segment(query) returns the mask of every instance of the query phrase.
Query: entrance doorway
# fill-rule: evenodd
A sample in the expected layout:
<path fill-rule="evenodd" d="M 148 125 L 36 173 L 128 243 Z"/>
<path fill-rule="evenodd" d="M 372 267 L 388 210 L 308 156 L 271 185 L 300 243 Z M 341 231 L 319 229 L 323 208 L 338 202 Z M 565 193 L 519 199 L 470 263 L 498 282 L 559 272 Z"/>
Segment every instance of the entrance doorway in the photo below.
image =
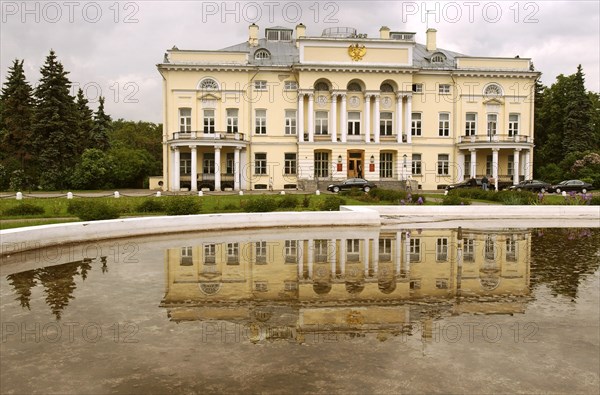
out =
<path fill-rule="evenodd" d="M 347 175 L 348 178 L 364 178 L 364 151 L 348 151 L 348 156 L 347 160 L 348 164 Z"/>

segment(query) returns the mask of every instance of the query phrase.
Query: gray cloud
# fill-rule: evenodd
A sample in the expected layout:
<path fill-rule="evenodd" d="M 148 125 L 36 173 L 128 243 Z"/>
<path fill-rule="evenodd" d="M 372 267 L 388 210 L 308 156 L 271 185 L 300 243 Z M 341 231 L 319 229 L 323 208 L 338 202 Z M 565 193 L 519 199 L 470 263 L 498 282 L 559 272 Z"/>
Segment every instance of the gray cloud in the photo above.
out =
<path fill-rule="evenodd" d="M 597 1 L 487 2 L 433 2 L 365 1 L 281 2 L 165 1 L 79 2 L 75 1 L 27 2 L 25 11 L 22 1 L 1 1 L 2 21 L 0 33 L 0 83 L 4 83 L 7 70 L 14 58 L 25 59 L 27 77 L 33 84 L 39 79 L 39 70 L 51 47 L 68 70 L 74 85 L 85 88 L 89 99 L 94 103 L 100 93 L 107 98 L 107 109 L 114 118 L 161 122 L 161 78 L 154 65 L 161 61 L 165 50 L 175 45 L 182 49 L 218 49 L 247 40 L 248 24 L 255 22 L 262 28 L 274 25 L 294 26 L 300 22 L 305 23 L 309 35 L 320 35 L 323 28 L 338 26 L 350 26 L 375 38 L 381 25 L 388 25 L 392 30 L 417 32 L 417 41 L 423 42 L 427 23 L 438 30 L 438 46 L 468 55 L 483 56 L 519 56 L 532 58 L 545 84 L 551 84 L 558 74 L 572 74 L 579 63 L 583 64 L 588 89 L 600 92 L 600 5 Z"/>

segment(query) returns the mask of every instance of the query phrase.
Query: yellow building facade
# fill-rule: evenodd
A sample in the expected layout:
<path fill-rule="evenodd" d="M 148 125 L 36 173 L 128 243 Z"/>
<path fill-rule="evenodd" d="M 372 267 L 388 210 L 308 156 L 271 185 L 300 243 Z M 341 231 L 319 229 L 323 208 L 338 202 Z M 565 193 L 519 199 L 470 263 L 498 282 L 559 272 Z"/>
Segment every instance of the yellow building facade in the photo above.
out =
<path fill-rule="evenodd" d="M 215 51 L 170 49 L 157 67 L 163 79 L 163 176 L 151 179 L 151 187 L 170 191 L 211 189 L 220 190 L 300 189 L 307 190 L 324 189 L 330 182 L 356 177 L 365 178 L 383 187 L 397 187 L 408 179 L 416 181 L 421 189 L 437 189 L 451 183 L 485 175 L 497 182 L 513 182 L 531 178 L 533 158 L 533 98 L 535 81 L 540 74 L 531 70 L 531 59 L 473 57 L 438 48 L 435 29 L 427 29 L 426 44 L 415 43 L 415 32 L 391 32 L 388 27 L 381 27 L 378 38 L 369 38 L 351 28 L 328 28 L 319 36 L 310 36 L 302 23 L 294 29 L 275 27 L 265 29 L 263 38 L 259 38 L 259 27 L 252 24 L 247 42 Z"/>

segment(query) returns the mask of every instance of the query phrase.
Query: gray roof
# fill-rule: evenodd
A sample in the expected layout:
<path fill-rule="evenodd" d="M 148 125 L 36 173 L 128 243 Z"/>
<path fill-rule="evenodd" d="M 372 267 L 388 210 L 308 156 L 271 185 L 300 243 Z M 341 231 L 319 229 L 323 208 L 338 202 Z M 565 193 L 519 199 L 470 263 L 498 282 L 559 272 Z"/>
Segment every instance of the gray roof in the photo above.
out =
<path fill-rule="evenodd" d="M 438 48 L 434 51 L 427 51 L 426 46 L 427 45 L 416 43 L 413 50 L 413 66 L 418 68 L 429 69 L 452 69 L 456 67 L 456 57 L 461 57 L 465 55 L 440 48 Z M 442 63 L 431 63 L 430 61 L 432 56 L 437 53 L 445 54 L 446 60 Z"/>

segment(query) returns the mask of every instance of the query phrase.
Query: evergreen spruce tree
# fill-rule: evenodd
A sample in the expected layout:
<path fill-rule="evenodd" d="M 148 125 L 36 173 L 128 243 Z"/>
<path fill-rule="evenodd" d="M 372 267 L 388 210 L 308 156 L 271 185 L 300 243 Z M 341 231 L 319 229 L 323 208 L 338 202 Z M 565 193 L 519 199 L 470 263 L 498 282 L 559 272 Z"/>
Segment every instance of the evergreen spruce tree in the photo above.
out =
<path fill-rule="evenodd" d="M 70 300 L 74 299 L 73 293 L 77 287 L 75 280 L 75 276 L 79 274 L 79 262 L 71 262 L 64 264 L 44 268 L 37 270 L 37 277 L 42 284 L 46 295 L 46 302 L 57 320 L 60 320 L 64 309 L 69 305 Z"/>
<path fill-rule="evenodd" d="M 594 133 L 592 125 L 590 112 L 591 108 L 590 98 L 586 92 L 584 82 L 584 76 L 581 65 L 579 65 L 576 73 L 572 76 L 570 88 L 567 94 L 566 115 L 564 119 L 564 131 L 562 144 L 566 154 L 574 152 L 583 152 L 597 147 L 598 143 L 594 141 Z"/>
<path fill-rule="evenodd" d="M 33 91 L 31 85 L 26 81 L 23 65 L 24 61 L 14 60 L 12 65 L 9 69 L 7 79 L 0 95 L 0 158 L 8 171 L 23 170 L 27 176 L 32 177 L 36 172 L 31 166 L 32 152 L 31 138 L 33 133 L 31 129 L 34 105 L 33 100 Z"/>
<path fill-rule="evenodd" d="M 64 69 L 62 64 L 58 62 L 54 51 L 52 49 L 40 71 L 42 76 L 39 84 L 35 91 L 36 101 L 36 108 L 34 113 L 33 130 L 33 142 L 40 168 L 40 185 L 46 189 L 62 189 L 68 187 L 68 175 L 78 159 L 77 109 L 73 98 L 70 94 L 71 83 L 67 77 L 68 73 Z"/>
<path fill-rule="evenodd" d="M 77 125 L 78 143 L 77 156 L 81 156 L 85 149 L 93 147 L 95 143 L 93 138 L 95 125 L 92 111 L 88 106 L 88 101 L 85 97 L 81 87 L 78 91 L 76 98 L 77 114 Z"/>
<path fill-rule="evenodd" d="M 99 98 L 99 105 L 94 117 L 94 121 L 95 125 L 92 139 L 94 143 L 93 148 L 97 148 L 102 150 L 106 150 L 110 148 L 109 135 L 111 128 L 112 124 L 112 120 L 110 116 L 104 112 L 104 105 L 105 99 L 101 95 Z"/>
<path fill-rule="evenodd" d="M 8 275 L 7 279 L 12 287 L 18 298 L 14 299 L 19 301 L 21 306 L 30 310 L 30 300 L 32 292 L 31 289 L 35 287 L 37 283 L 35 276 L 36 274 L 34 270 L 31 270 L 23 272 Z"/>

